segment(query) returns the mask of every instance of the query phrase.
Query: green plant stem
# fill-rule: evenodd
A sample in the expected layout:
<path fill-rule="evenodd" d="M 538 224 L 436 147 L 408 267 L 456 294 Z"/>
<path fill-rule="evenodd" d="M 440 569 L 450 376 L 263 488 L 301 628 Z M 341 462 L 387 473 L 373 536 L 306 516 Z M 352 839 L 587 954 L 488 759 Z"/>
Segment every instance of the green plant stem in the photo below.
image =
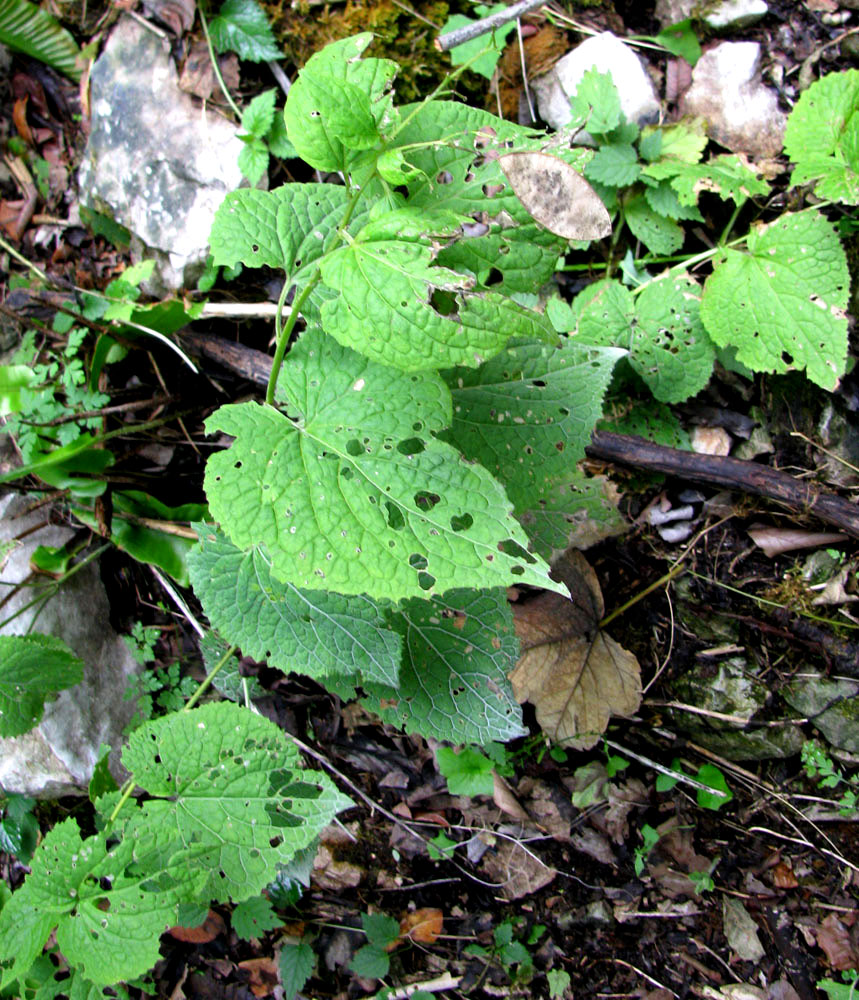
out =
<path fill-rule="evenodd" d="M 72 567 L 58 580 L 53 581 L 45 587 L 48 592 L 40 595 L 20 608 L 14 613 L 0 623 L 0 628 L 4 627 L 25 611 L 34 606 L 49 599 L 58 590 L 60 586 L 100 555 L 111 546 L 106 543 L 87 555 Z"/>
<path fill-rule="evenodd" d="M 238 119 L 241 120 L 242 115 L 240 110 L 234 101 L 228 89 L 221 73 L 218 61 L 210 35 L 207 20 L 201 3 L 197 8 L 207 45 L 214 74 L 222 92 L 228 104 Z"/>
<path fill-rule="evenodd" d="M 599 623 L 599 628 L 603 628 L 616 618 L 620 616 L 641 600 L 656 590 L 670 582 L 678 576 L 687 571 L 685 565 L 677 564 L 660 578 L 635 595 L 628 601 L 605 616 Z"/>
<path fill-rule="evenodd" d="M 289 340 L 304 304 L 321 277 L 321 267 L 318 263 L 308 282 L 294 301 L 286 323 L 281 329 L 281 316 L 290 284 L 289 277 L 284 283 L 278 300 L 275 318 L 276 349 L 272 362 L 272 366 L 266 391 L 265 402 L 269 405 L 274 405 L 276 385 L 283 362 Z M 342 243 L 345 237 L 345 231 L 351 219 L 361 195 L 361 189 L 355 189 L 351 196 L 331 247 L 325 253 L 330 253 Z"/>
<path fill-rule="evenodd" d="M 31 271 L 41 280 L 48 285 L 54 284 L 46 273 L 44 272 L 26 258 L 4 239 L 0 236 L 0 247 L 4 250 L 12 257 Z"/>
<path fill-rule="evenodd" d="M 180 711 L 186 712 L 193 708 L 211 684 L 214 678 L 234 654 L 238 647 L 232 645 L 202 681 Z M 120 789 L 120 798 L 109 816 L 108 823 L 114 822 L 126 801 L 130 798 L 136 783 L 133 772 Z"/>
<path fill-rule="evenodd" d="M 740 212 L 746 203 L 744 199 L 743 202 L 735 203 L 733 211 L 718 240 L 716 241 L 718 246 L 724 245 L 730 232 L 731 232 Z"/>

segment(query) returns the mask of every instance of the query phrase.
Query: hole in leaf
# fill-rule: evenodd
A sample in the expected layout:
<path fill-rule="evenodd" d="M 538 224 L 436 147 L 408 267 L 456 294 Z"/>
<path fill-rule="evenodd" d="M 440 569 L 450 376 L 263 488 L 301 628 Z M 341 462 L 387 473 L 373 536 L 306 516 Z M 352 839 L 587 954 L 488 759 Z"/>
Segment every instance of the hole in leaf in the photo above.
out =
<path fill-rule="evenodd" d="M 507 539 L 498 543 L 497 549 L 508 556 L 510 556 L 521 559 L 530 564 L 536 563 L 536 559 L 516 542 L 512 539 Z"/>
<path fill-rule="evenodd" d="M 414 553 L 409 556 L 409 564 L 413 569 L 424 570 L 428 566 L 427 560 L 422 554 Z"/>
<path fill-rule="evenodd" d="M 397 444 L 397 451 L 404 455 L 414 455 L 419 454 L 425 450 L 425 444 L 419 439 L 414 438 L 410 439 L 404 439 Z"/>
<path fill-rule="evenodd" d="M 445 317 L 456 316 L 458 309 L 458 304 L 455 295 L 451 292 L 439 289 L 435 289 L 430 296 L 430 304 L 436 312 Z"/>
<path fill-rule="evenodd" d="M 346 443 L 346 450 L 349 455 L 353 457 L 357 457 L 365 453 L 362 444 L 358 440 L 353 438 Z"/>
<path fill-rule="evenodd" d="M 496 286 L 502 283 L 503 279 L 503 275 L 500 270 L 494 267 L 491 267 L 487 278 L 485 284 L 487 287 Z"/>
<path fill-rule="evenodd" d="M 420 572 L 418 578 L 418 583 L 421 589 L 425 591 L 431 591 L 436 582 L 436 578 L 430 574 L 425 572 Z"/>
<path fill-rule="evenodd" d="M 353 471 L 351 467 L 345 466 L 340 471 L 341 478 L 346 480 L 350 480 L 353 476 Z"/>
<path fill-rule="evenodd" d="M 426 512 L 430 510 L 441 501 L 439 495 L 425 491 L 420 491 L 414 495 L 414 500 L 417 507 Z"/>
<path fill-rule="evenodd" d="M 439 184 L 449 184 L 453 182 L 453 175 L 448 171 L 441 171 L 436 178 L 436 182 Z"/>
<path fill-rule="evenodd" d="M 385 501 L 385 506 L 387 513 L 387 521 L 388 527 L 394 530 L 401 530 L 405 525 L 405 519 L 402 513 L 398 507 L 390 501 Z"/>
<path fill-rule="evenodd" d="M 782 361 L 787 365 L 793 365 L 794 359 L 792 355 L 787 351 L 782 351 Z"/>
<path fill-rule="evenodd" d="M 468 513 L 461 515 L 455 515 L 450 518 L 451 529 L 455 532 L 460 532 L 468 529 L 474 524 L 473 517 Z"/>

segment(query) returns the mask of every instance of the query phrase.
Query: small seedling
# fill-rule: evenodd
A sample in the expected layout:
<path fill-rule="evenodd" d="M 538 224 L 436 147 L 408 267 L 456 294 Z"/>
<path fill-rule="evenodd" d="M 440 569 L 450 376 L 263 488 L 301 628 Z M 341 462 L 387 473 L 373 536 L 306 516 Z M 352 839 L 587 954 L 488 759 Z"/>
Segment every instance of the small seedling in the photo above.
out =
<path fill-rule="evenodd" d="M 633 863 L 635 874 L 640 877 L 645 868 L 648 857 L 660 839 L 660 835 L 657 830 L 648 824 L 643 824 L 640 829 L 640 833 L 642 838 L 642 844 L 635 848 Z"/>

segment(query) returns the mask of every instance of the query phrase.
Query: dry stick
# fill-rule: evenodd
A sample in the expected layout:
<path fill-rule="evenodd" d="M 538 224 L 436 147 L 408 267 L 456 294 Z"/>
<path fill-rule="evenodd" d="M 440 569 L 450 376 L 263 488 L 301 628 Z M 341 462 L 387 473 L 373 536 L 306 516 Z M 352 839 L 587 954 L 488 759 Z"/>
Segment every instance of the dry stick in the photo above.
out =
<path fill-rule="evenodd" d="M 702 455 L 658 445 L 633 436 L 596 432 L 586 450 L 588 457 L 616 462 L 689 480 L 737 489 L 780 502 L 795 510 L 807 512 L 859 539 L 859 507 L 812 484 L 802 482 L 787 474 L 753 462 L 718 456 Z"/>
<path fill-rule="evenodd" d="M 502 11 L 444 34 L 435 39 L 434 46 L 438 51 L 445 52 L 491 31 L 525 14 L 533 11 L 544 5 L 545 0 L 519 0 Z"/>

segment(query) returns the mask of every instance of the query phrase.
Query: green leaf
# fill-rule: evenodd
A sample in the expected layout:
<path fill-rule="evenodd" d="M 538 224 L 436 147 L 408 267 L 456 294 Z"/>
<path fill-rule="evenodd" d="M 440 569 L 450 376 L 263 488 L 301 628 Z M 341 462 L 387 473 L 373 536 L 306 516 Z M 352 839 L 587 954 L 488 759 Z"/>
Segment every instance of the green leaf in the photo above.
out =
<path fill-rule="evenodd" d="M 221 668 L 212 681 L 213 685 L 223 697 L 232 701 L 244 704 L 246 689 L 248 698 L 252 699 L 262 696 L 265 692 L 256 677 L 242 675 L 238 657 L 233 655 Z M 199 641 L 199 647 L 208 674 L 212 671 L 227 653 L 230 647 L 215 631 L 208 631 Z"/>
<path fill-rule="evenodd" d="M 849 296 L 849 277 L 844 250 L 831 224 L 818 213 L 784 214 L 771 225 L 755 228 L 747 238 L 745 251 L 728 249 L 706 282 L 700 315 L 713 341 L 720 346 L 734 345 L 738 361 L 756 371 L 784 372 L 804 368 L 809 379 L 824 388 L 832 390 L 845 369 L 847 348 L 847 322 L 845 311 Z"/>
<path fill-rule="evenodd" d="M 217 16 L 210 21 L 209 30 L 213 45 L 218 52 L 234 51 L 244 60 L 255 62 L 271 60 L 280 60 L 283 56 L 276 43 L 264 10 L 256 0 L 225 0 Z"/>
<path fill-rule="evenodd" d="M 277 726 L 260 716 L 230 703 L 210 703 L 191 711 L 176 713 L 141 725 L 132 734 L 121 758 L 125 766 L 153 798 L 126 820 L 126 829 L 155 828 L 183 843 L 210 848 L 201 862 L 207 877 L 203 897 L 239 901 L 259 894 L 276 875 L 277 867 L 309 843 L 338 811 L 351 805 L 322 773 L 303 770 L 298 751 Z"/>
<path fill-rule="evenodd" d="M 759 176 L 734 154 L 721 154 L 710 158 L 706 163 L 687 163 L 661 160 L 645 168 L 643 173 L 655 179 L 669 178 L 682 206 L 695 206 L 699 195 L 702 191 L 714 193 L 724 201 L 730 200 L 741 206 L 749 198 L 766 195 L 769 191 L 769 183 Z"/>
<path fill-rule="evenodd" d="M 281 111 L 275 114 L 272 126 L 265 138 L 271 154 L 280 159 L 287 159 L 298 158 L 298 153 L 287 137 L 286 128 L 283 113 Z"/>
<path fill-rule="evenodd" d="M 702 289 L 688 277 L 673 278 L 669 276 L 652 281 L 636 296 L 618 282 L 605 280 L 594 283 L 582 292 L 573 303 L 578 315 L 577 335 L 583 342 L 619 346 L 629 350 L 629 364 L 643 379 L 657 400 L 671 403 L 682 402 L 702 389 L 710 378 L 715 356 L 713 347 L 699 316 Z"/>
<path fill-rule="evenodd" d="M 481 284 L 500 274 L 501 282 L 492 286 L 497 293 L 530 292 L 552 278 L 559 255 L 565 251 L 568 243 L 537 224 L 518 199 L 499 166 L 498 157 L 511 152 L 541 150 L 546 144 L 545 136 L 464 104 L 445 101 L 435 101 L 419 106 L 408 106 L 400 110 L 406 124 L 397 133 L 396 140 L 408 160 L 424 174 L 409 185 L 409 205 L 417 210 L 450 211 L 460 216 L 470 216 L 480 204 L 489 232 L 459 239 L 439 252 L 438 264 L 475 275 Z M 580 172 L 593 152 L 582 148 L 551 151 Z M 427 146 L 426 136 L 441 134 L 447 141 Z"/>
<path fill-rule="evenodd" d="M 459 843 L 449 838 L 442 830 L 432 840 L 427 843 L 428 854 L 431 860 L 438 861 L 451 859 Z M 469 947 L 479 948 L 480 946 L 475 945 Z"/>
<path fill-rule="evenodd" d="M 277 93 L 275 89 L 270 89 L 261 93 L 254 98 L 243 112 L 241 122 L 242 129 L 250 135 L 261 139 L 265 137 L 274 124 L 275 104 Z"/>
<path fill-rule="evenodd" d="M 505 591 L 497 587 L 488 591 L 454 590 L 431 601 L 407 600 L 391 618 L 391 625 L 403 636 L 405 647 L 398 688 L 384 688 L 368 683 L 365 705 L 388 722 L 424 736 L 459 744 L 468 743 L 485 744 L 493 740 L 506 741 L 525 734 L 520 710 L 507 677 L 515 665 L 519 650 Z"/>
<path fill-rule="evenodd" d="M 564 337 L 558 348 L 531 343 L 518 343 L 475 370 L 455 369 L 444 374 L 453 398 L 453 423 L 444 436 L 469 458 L 479 462 L 503 483 L 517 516 L 535 510 L 554 486 L 571 480 L 590 440 L 591 431 L 602 414 L 602 399 L 615 365 L 625 352 L 611 347 L 592 348 Z"/>
<path fill-rule="evenodd" d="M 400 936 L 400 926 L 398 921 L 384 914 L 379 913 L 375 914 L 362 914 L 362 925 L 369 943 L 380 948 L 384 948 L 397 942 Z"/>
<path fill-rule="evenodd" d="M 246 940 L 262 937 L 266 932 L 280 927 L 283 922 L 274 911 L 270 902 L 262 896 L 253 896 L 238 904 L 231 915 L 231 926 L 239 938 Z"/>
<path fill-rule="evenodd" d="M 509 22 L 497 28 L 492 32 L 478 37 L 455 47 L 449 51 L 452 65 L 457 66 L 470 61 L 469 69 L 483 76 L 487 79 L 491 79 L 509 36 L 516 28 L 515 22 Z M 473 19 L 461 14 L 454 14 L 448 18 L 441 30 L 443 34 L 474 23 Z M 480 19 L 505 10 L 505 5 L 499 4 L 494 6 L 478 5 L 473 9 Z"/>
<path fill-rule="evenodd" d="M 644 191 L 645 198 L 650 208 L 657 214 L 673 220 L 692 220 L 700 222 L 705 221 L 695 204 L 682 204 L 675 189 L 669 180 L 659 181 L 655 186 L 647 186 Z"/>
<path fill-rule="evenodd" d="M 1 365 L 0 370 L 0 418 L 21 411 L 21 389 L 30 386 L 34 381 L 36 376 L 32 368 L 25 365 Z"/>
<path fill-rule="evenodd" d="M 0 914 L 0 959 L 13 961 L 3 974 L 2 987 L 25 973 L 39 955 L 50 931 L 55 927 L 58 946 L 69 963 L 94 984 L 107 986 L 145 973 L 157 960 L 160 934 L 176 919 L 178 899 L 194 895 L 200 889 L 204 874 L 187 866 L 188 852 L 156 849 L 154 836 L 141 829 L 127 834 L 109 847 L 104 833 L 82 841 L 76 820 L 69 818 L 56 825 L 46 836 L 32 860 L 31 873 Z"/>
<path fill-rule="evenodd" d="M 257 185 L 267 170 L 269 159 L 269 152 L 264 142 L 260 139 L 253 139 L 246 142 L 239 153 L 238 164 L 241 174 L 253 185 Z"/>
<path fill-rule="evenodd" d="M 232 644 L 239 645 L 245 654 L 285 672 L 295 671 L 323 681 L 330 676 L 353 676 L 396 687 L 401 645 L 400 637 L 386 627 L 382 609 L 366 596 L 345 596 L 321 590 L 302 590 L 289 583 L 280 582 L 272 574 L 269 560 L 259 546 L 242 552 L 223 535 L 199 525 L 200 544 L 190 555 L 189 566 L 192 584 L 212 625 Z"/>
<path fill-rule="evenodd" d="M 850 70 L 839 73 L 831 73 L 814 83 L 803 92 L 789 115 L 784 137 L 784 149 L 795 165 L 791 180 L 793 187 L 816 180 L 815 192 L 818 197 L 854 205 L 859 204 L 859 70 Z"/>
<path fill-rule="evenodd" d="M 528 545 L 501 487 L 482 467 L 464 462 L 456 450 L 431 436 L 450 421 L 450 397 L 442 381 L 434 373 L 406 375 L 373 363 L 310 329 L 290 352 L 278 382 L 292 419 L 271 407 L 252 403 L 222 407 L 206 421 L 207 432 L 220 430 L 237 438 L 231 447 L 209 458 L 204 484 L 213 514 L 234 544 L 243 549 L 265 544 L 274 576 L 303 588 L 325 587 L 346 594 L 366 593 L 373 598 L 427 596 L 459 586 L 490 587 L 516 582 L 561 588 L 548 580 L 545 564 L 521 551 L 517 556 L 501 550 L 502 544 Z"/>
<path fill-rule="evenodd" d="M 715 792 L 707 792 L 701 789 L 697 790 L 697 802 L 699 806 L 711 810 L 717 810 L 731 801 L 733 795 L 722 772 L 717 766 L 710 764 L 705 764 L 700 767 L 696 776 L 698 780 L 712 788 Z"/>
<path fill-rule="evenodd" d="M 636 149 L 629 143 L 613 143 L 601 146 L 585 168 L 585 176 L 590 180 L 603 184 L 617 187 L 630 185 L 636 180 L 641 170 Z"/>
<path fill-rule="evenodd" d="M 0 0 L 0 43 L 43 62 L 76 81 L 81 78 L 81 69 L 76 65 L 80 51 L 73 37 L 48 13 L 27 0 Z"/>
<path fill-rule="evenodd" d="M 549 990 L 549 995 L 552 1000 L 561 1000 L 571 985 L 571 978 L 569 973 L 561 969 L 553 969 L 546 972 Z"/>
<path fill-rule="evenodd" d="M 589 132 L 601 135 L 611 132 L 620 124 L 622 116 L 621 105 L 619 95 L 610 73 L 601 73 L 594 67 L 584 73 L 570 102 L 574 122 L 583 122 L 583 127 Z"/>
<path fill-rule="evenodd" d="M 303 987 L 312 975 L 315 959 L 311 946 L 305 940 L 301 940 L 296 944 L 284 944 L 280 951 L 279 962 L 280 978 L 286 1000 L 293 1000 L 296 995 Z"/>
<path fill-rule="evenodd" d="M 640 193 L 628 199 L 624 205 L 624 218 L 634 236 L 642 242 L 653 253 L 659 255 L 671 255 L 682 246 L 685 234 L 681 228 L 674 222 L 653 211 L 644 195 Z"/>
<path fill-rule="evenodd" d="M 692 28 L 691 20 L 687 18 L 672 25 L 665 27 L 654 39 L 672 54 L 686 60 L 690 65 L 694 67 L 702 53 L 700 44 Z"/>
<path fill-rule="evenodd" d="M 371 148 L 393 123 L 394 115 L 390 87 L 398 68 L 393 61 L 380 59 L 361 59 L 361 55 L 373 39 L 371 33 L 367 32 L 328 45 L 308 60 L 290 89 L 284 112 L 287 134 L 301 158 L 318 170 L 347 171 L 357 152 Z"/>
<path fill-rule="evenodd" d="M 459 753 L 447 747 L 439 747 L 435 754 L 440 772 L 445 776 L 450 794 L 467 796 L 484 795 L 492 795 L 494 787 L 493 770 L 493 763 L 480 752 L 470 747 L 466 747 Z"/>
<path fill-rule="evenodd" d="M 0 635 L 0 737 L 19 736 L 36 726 L 41 719 L 46 701 L 54 699 L 57 693 L 81 682 L 83 678 L 84 664 L 62 640 L 56 637 L 36 633 L 22 636 L 12 635 Z"/>
<path fill-rule="evenodd" d="M 530 332 L 522 327 L 532 322 L 528 312 L 496 292 L 467 294 L 473 282 L 459 274 L 433 265 L 434 250 L 428 235 L 414 240 L 387 238 L 383 230 L 379 238 L 372 238 L 384 224 L 380 220 L 365 232 L 321 260 L 322 281 L 338 293 L 323 303 L 321 313 L 323 329 L 338 341 L 377 362 L 410 371 L 443 368 L 458 364 L 475 366 L 500 351 L 512 334 Z M 392 220 L 401 229 L 403 213 L 392 213 Z M 440 294 L 448 297 L 443 306 L 435 297 Z"/>
<path fill-rule="evenodd" d="M 369 944 L 358 949 L 348 967 L 359 976 L 370 979 L 380 979 L 387 975 L 390 968 L 390 960 L 388 954 L 381 948 L 375 945 Z"/>

